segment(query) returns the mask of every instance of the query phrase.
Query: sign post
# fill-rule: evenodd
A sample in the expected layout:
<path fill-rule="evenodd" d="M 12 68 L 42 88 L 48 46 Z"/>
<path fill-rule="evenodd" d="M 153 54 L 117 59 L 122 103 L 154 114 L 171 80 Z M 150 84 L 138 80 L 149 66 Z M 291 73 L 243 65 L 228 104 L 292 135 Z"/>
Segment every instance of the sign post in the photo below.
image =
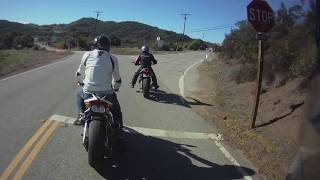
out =
<path fill-rule="evenodd" d="M 266 33 L 271 30 L 274 24 L 274 13 L 272 9 L 265 0 L 252 0 L 250 4 L 247 7 L 247 11 L 248 21 L 251 23 L 258 33 L 257 32 L 258 42 L 258 64 L 257 77 L 256 94 L 254 100 L 254 107 L 252 113 L 252 121 L 251 128 L 255 128 L 256 117 L 257 115 L 259 105 L 261 86 L 263 70 L 263 53 L 264 55 L 263 48 L 263 42 L 266 38 L 265 32 Z"/>

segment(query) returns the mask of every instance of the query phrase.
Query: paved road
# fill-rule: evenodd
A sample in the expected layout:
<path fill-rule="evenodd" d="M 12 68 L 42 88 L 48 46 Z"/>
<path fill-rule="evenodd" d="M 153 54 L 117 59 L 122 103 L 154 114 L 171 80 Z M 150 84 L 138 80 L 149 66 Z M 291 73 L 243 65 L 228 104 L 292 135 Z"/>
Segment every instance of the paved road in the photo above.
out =
<path fill-rule="evenodd" d="M 122 107 L 124 122 L 127 131 L 126 135 L 126 152 L 116 153 L 105 162 L 105 171 L 97 172 L 88 166 L 86 153 L 81 144 L 81 128 L 70 125 L 61 126 L 53 120 L 52 116 L 57 115 L 70 118 L 75 117 L 75 84 L 74 73 L 80 61 L 82 52 L 75 52 L 75 54 L 62 61 L 0 81 L 0 97 L 3 103 L 0 107 L 1 120 L 0 133 L 0 173 L 1 177 L 31 179 L 35 180 L 46 179 L 158 179 L 247 179 L 256 178 L 256 170 L 239 152 L 228 147 L 216 137 L 217 131 L 199 116 L 191 110 L 190 106 L 180 95 L 179 81 L 186 70 L 197 61 L 204 59 L 204 52 L 192 52 L 179 54 L 155 55 L 159 62 L 154 68 L 158 76 L 160 87 L 158 92 L 153 93 L 154 98 L 150 100 L 144 99 L 137 88 L 132 89 L 127 85 L 136 69 L 130 62 L 134 58 L 130 56 L 118 56 L 123 83 L 118 96 Z M 185 79 L 187 86 L 197 82 L 196 70 L 192 70 L 191 80 Z M 184 87 L 187 92 L 188 87 Z M 43 128 L 48 125 L 48 129 Z M 40 136 L 35 138 L 35 134 Z M 45 130 L 42 134 L 41 129 Z"/>

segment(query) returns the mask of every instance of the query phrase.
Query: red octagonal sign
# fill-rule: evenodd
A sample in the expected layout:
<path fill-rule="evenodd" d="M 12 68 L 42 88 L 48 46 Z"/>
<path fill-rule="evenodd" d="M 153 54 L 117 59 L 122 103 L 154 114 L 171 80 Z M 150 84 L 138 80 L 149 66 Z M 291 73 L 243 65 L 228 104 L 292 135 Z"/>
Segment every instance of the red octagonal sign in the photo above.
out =
<path fill-rule="evenodd" d="M 274 25 L 274 13 L 272 9 L 265 0 L 252 0 L 252 1 L 247 7 L 247 12 L 248 20 L 254 27 L 258 32 L 265 32 L 265 33 L 271 30 Z"/>

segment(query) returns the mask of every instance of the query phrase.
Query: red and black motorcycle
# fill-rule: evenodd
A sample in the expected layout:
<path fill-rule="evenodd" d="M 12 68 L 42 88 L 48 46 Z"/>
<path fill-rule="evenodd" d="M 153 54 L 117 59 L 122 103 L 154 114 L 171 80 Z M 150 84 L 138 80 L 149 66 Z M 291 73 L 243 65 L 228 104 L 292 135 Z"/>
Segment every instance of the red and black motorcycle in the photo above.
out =
<path fill-rule="evenodd" d="M 144 67 L 146 68 L 142 68 L 139 73 L 138 80 L 139 85 L 140 89 L 142 89 L 143 96 L 146 98 L 149 98 L 150 90 L 152 88 L 152 84 L 154 84 L 150 81 L 152 81 L 152 79 L 151 77 L 153 72 L 152 71 L 150 68 Z M 137 66 L 141 64 L 136 64 L 135 62 L 131 62 L 133 63 Z"/>
<path fill-rule="evenodd" d="M 85 114 L 85 123 L 83 132 L 83 136 L 82 143 L 87 151 L 88 153 L 88 160 L 91 167 L 96 168 L 101 168 L 104 158 L 106 148 L 108 149 L 113 147 L 116 141 L 116 135 L 117 137 L 116 129 L 121 127 L 115 127 L 116 123 L 114 121 L 113 116 L 110 110 L 113 104 L 104 98 L 106 97 L 99 97 L 98 95 L 92 94 L 93 97 L 85 100 L 84 102 L 86 105 L 87 109 L 84 114 Z"/>
<path fill-rule="evenodd" d="M 140 89 L 142 89 L 143 95 L 145 98 L 149 98 L 149 94 L 151 86 L 151 73 L 152 73 L 151 69 L 147 68 L 144 68 L 140 71 L 138 80 Z"/>

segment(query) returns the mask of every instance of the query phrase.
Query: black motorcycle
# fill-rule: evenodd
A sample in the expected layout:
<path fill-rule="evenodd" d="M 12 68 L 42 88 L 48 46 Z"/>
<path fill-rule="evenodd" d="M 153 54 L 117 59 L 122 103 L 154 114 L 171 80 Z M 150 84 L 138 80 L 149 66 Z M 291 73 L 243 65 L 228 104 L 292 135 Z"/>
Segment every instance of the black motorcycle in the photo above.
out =
<path fill-rule="evenodd" d="M 92 93 L 92 97 L 84 101 L 87 108 L 85 112 L 84 111 L 85 120 L 82 143 L 88 153 L 88 161 L 90 166 L 97 169 L 102 167 L 105 154 L 107 149 L 113 150 L 112 149 L 115 145 L 117 137 L 117 129 L 120 128 L 120 125 L 114 122 L 113 116 L 110 110 L 112 106 L 112 103 L 105 99 L 105 96 L 101 97 Z"/>

